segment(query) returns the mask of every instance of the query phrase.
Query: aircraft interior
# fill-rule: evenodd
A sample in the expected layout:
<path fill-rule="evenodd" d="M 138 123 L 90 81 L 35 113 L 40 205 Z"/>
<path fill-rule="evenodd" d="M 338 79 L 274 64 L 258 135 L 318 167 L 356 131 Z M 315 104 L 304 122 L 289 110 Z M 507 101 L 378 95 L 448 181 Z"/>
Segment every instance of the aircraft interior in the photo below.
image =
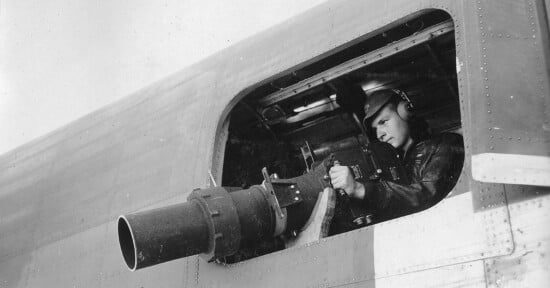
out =
<path fill-rule="evenodd" d="M 416 115 L 424 118 L 428 123 L 432 133 L 448 131 L 460 132 L 461 124 L 457 82 L 455 45 L 452 21 L 447 13 L 438 10 L 415 16 L 330 55 L 261 85 L 243 98 L 233 109 L 230 116 L 229 134 L 225 152 L 222 186 L 245 188 L 262 182 L 261 168 L 266 167 L 270 174 L 275 173 L 282 179 L 303 175 L 311 166 L 312 162 L 321 160 L 334 151 L 360 145 L 364 139 L 361 123 L 364 116 L 363 107 L 366 95 L 378 89 L 387 88 L 402 90 L 410 98 Z"/>

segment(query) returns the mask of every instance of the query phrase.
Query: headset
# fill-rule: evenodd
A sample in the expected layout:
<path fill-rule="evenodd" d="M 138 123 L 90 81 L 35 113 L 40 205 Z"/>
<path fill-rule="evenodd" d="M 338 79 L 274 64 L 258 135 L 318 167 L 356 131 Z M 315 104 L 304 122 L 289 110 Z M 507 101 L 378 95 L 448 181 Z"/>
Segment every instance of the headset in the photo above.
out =
<path fill-rule="evenodd" d="M 404 91 L 396 89 L 392 89 L 393 92 L 398 95 L 401 99 L 401 100 L 397 105 L 396 109 L 398 114 L 403 120 L 407 121 L 411 120 L 414 116 L 414 106 L 411 101 L 407 94 Z"/>

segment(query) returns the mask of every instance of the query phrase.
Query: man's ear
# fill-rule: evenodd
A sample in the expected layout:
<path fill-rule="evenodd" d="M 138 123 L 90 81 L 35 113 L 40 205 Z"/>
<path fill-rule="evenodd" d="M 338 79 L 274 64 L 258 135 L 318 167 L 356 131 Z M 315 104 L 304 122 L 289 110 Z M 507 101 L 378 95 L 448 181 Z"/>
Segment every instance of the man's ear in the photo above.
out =
<path fill-rule="evenodd" d="M 397 105 L 396 109 L 398 114 L 403 120 L 408 121 L 412 118 L 414 117 L 414 113 L 409 102 L 405 101 L 400 101 Z"/>

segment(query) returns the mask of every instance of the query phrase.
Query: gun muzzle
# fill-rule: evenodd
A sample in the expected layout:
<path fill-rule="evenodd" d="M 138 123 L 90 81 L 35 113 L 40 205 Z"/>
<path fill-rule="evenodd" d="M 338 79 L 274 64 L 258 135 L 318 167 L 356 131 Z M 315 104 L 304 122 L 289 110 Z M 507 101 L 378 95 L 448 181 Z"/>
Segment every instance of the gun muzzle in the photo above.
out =
<path fill-rule="evenodd" d="M 319 194 L 327 184 L 323 179 L 326 171 L 321 167 L 297 178 L 271 180 L 264 170 L 265 183 L 261 186 L 257 185 L 243 190 L 231 191 L 223 187 L 194 190 L 188 198 L 187 202 L 150 210 L 119 216 L 118 227 L 119 240 L 123 257 L 130 270 L 135 270 L 176 259 L 198 254 L 210 261 L 216 258 L 233 255 L 240 249 L 264 239 L 286 233 L 293 234 L 304 226 L 312 211 Z"/>
<path fill-rule="evenodd" d="M 118 232 L 120 245 L 124 259 L 130 270 L 134 270 L 179 258 L 204 252 L 208 249 L 208 225 L 202 214 L 201 207 L 195 202 L 187 202 L 179 204 L 127 215 L 120 216 L 118 222 Z"/>

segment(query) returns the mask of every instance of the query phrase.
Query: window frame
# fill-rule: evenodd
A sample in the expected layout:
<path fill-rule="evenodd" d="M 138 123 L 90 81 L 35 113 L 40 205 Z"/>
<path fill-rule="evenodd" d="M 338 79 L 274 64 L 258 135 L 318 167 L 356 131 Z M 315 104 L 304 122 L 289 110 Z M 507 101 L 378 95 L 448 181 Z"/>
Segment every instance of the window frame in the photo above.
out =
<path fill-rule="evenodd" d="M 212 279 L 230 279 L 234 273 L 241 276 L 251 269 L 268 271 L 273 267 L 282 267 L 277 273 L 289 275 L 307 268 L 307 263 L 325 263 L 338 262 L 335 258 L 348 260 L 343 265 L 351 270 L 334 267 L 331 263 L 321 270 L 331 275 L 329 285 L 362 281 L 428 269 L 508 254 L 513 250 L 513 244 L 509 223 L 509 217 L 506 206 L 476 207 L 477 195 L 474 190 L 481 189 L 486 190 L 485 194 L 500 204 L 505 204 L 504 189 L 499 185 L 485 185 L 475 182 L 471 177 L 471 164 L 469 160 L 471 153 L 470 139 L 471 131 L 469 108 L 469 94 L 465 86 L 469 85 L 468 69 L 463 69 L 457 73 L 460 111 L 465 139 L 465 162 L 460 179 L 447 198 L 433 207 L 423 211 L 334 236 L 303 246 L 286 249 L 233 264 L 224 264 L 222 269 L 216 265 L 210 265 L 197 258 L 197 266 Z M 444 218 L 443 222 L 438 222 L 441 227 L 447 226 L 445 220 L 451 219 L 453 224 L 459 225 L 441 232 L 449 242 L 440 242 L 440 248 L 446 251 L 453 251 L 460 242 L 470 239 L 468 235 L 478 235 L 470 251 L 461 250 L 459 254 L 437 258 L 438 255 L 422 264 L 415 262 L 415 255 L 429 255 L 433 250 L 428 243 L 411 253 L 403 250 L 397 251 L 391 248 L 407 246 L 413 236 L 418 241 L 422 240 L 426 235 L 422 233 L 411 234 L 412 228 L 405 233 L 399 232 L 402 227 L 410 227 L 425 231 L 437 217 Z M 223 116 L 219 126 L 216 140 L 215 161 L 218 173 L 215 173 L 217 181 L 221 182 L 221 169 L 223 162 L 224 145 L 219 140 L 227 140 L 231 107 Z M 457 65 L 457 71 L 465 64 L 458 59 L 465 59 L 464 41 L 462 28 L 457 22 L 455 15 L 450 14 L 454 28 Z M 400 263 L 384 260 L 384 255 L 376 256 L 375 247 L 380 248 L 380 244 L 384 246 L 381 250 L 390 255 L 410 255 L 407 259 L 408 263 Z M 353 247 L 353 253 L 346 252 L 335 256 L 333 248 Z M 247 88 L 234 99 L 243 99 L 253 88 Z M 334 268 L 344 273 L 338 276 L 329 271 Z M 356 265 L 364 267 L 366 271 L 352 270 Z M 307 82 L 300 82 L 295 85 L 308 86 Z M 380 239 L 376 239 L 376 234 L 383 235 Z M 297 94 L 293 89 L 289 88 L 290 93 Z M 395 21 L 395 23 L 403 22 L 403 18 Z M 464 222 L 464 218 L 469 219 L 468 223 Z M 268 83 L 269 78 L 261 82 Z M 394 237 L 387 238 L 393 233 Z M 401 238 L 397 236 L 409 236 Z"/>

